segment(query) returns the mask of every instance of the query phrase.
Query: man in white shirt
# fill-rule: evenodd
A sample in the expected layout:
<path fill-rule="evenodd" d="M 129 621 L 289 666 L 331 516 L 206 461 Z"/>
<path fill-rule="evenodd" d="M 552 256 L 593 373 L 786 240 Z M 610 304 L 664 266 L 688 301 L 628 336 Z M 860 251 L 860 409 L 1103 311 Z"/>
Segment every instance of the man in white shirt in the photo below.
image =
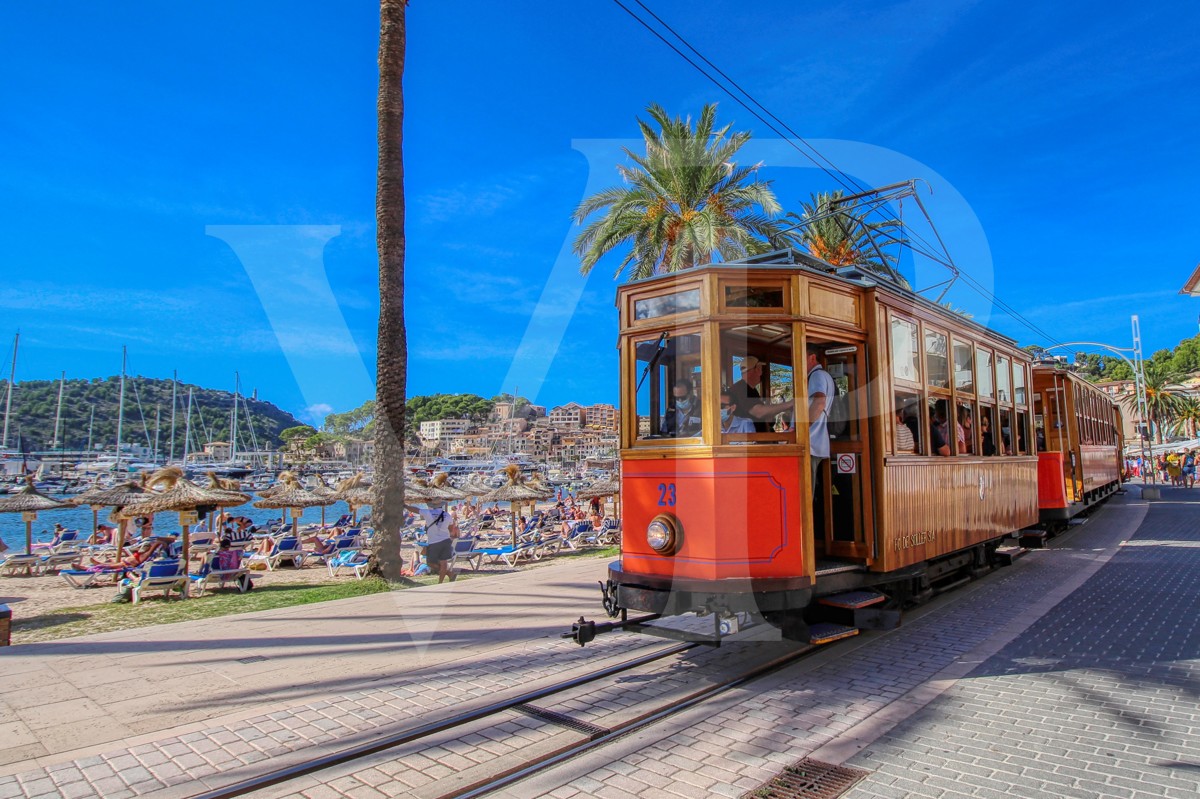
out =
<path fill-rule="evenodd" d="M 453 545 L 452 538 L 458 538 L 459 529 L 456 521 L 444 502 L 430 501 L 427 508 L 415 507 L 406 505 L 407 509 L 420 515 L 425 525 L 426 540 L 425 559 L 431 573 L 436 569 L 441 583 L 448 578 L 452 583 L 458 575 L 449 569 L 453 558 Z"/>
<path fill-rule="evenodd" d="M 830 458 L 830 439 L 828 427 L 828 411 L 831 401 L 836 395 L 836 387 L 832 378 L 819 361 L 820 347 L 815 344 L 808 344 L 806 349 L 808 374 L 808 411 L 810 423 L 809 435 L 812 484 L 815 489 L 821 462 Z"/>

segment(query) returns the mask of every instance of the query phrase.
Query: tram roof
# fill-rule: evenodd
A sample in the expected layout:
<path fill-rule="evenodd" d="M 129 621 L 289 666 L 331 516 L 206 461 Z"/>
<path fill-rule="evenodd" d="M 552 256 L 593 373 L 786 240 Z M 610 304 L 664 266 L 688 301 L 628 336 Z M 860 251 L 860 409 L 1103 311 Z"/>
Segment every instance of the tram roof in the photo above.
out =
<path fill-rule="evenodd" d="M 864 288 L 876 288 L 923 307 L 932 312 L 952 320 L 956 324 L 971 328 L 1010 345 L 1013 349 L 1019 349 L 1019 342 L 980 323 L 949 310 L 907 288 L 883 279 L 864 269 L 855 266 L 839 267 L 790 247 L 736 260 L 703 264 L 686 270 L 688 274 L 738 267 L 744 267 L 765 271 L 776 271 L 793 273 L 797 271 L 808 272 Z M 625 286 L 644 285 L 680 276 L 680 271 L 628 281 Z"/>

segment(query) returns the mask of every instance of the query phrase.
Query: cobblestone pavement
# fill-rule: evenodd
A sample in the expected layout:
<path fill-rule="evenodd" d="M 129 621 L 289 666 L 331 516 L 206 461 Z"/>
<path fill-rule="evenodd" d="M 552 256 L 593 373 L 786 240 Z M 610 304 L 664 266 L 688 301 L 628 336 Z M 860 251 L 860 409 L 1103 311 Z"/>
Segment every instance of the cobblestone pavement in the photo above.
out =
<path fill-rule="evenodd" d="M 1091 521 L 985 579 L 910 613 L 900 630 L 865 635 L 826 650 L 778 674 L 722 696 L 500 792 L 507 797 L 740 796 L 802 756 L 856 766 L 872 772 L 848 797 L 1028 796 L 1196 797 L 1200 790 L 1200 711 L 1196 711 L 1197 621 L 1200 495 L 1167 489 L 1160 503 L 1118 496 Z M 252 770 L 299 756 L 411 719 L 425 720 L 460 700 L 464 683 L 482 695 L 567 669 L 561 656 L 583 651 L 555 640 L 483 661 L 470 675 L 457 668 L 425 676 L 420 686 L 397 683 L 165 740 L 0 778 L 0 798 L 44 796 L 186 796 L 229 767 Z M 546 744 L 546 732 L 535 719 L 511 719 L 500 727 L 469 729 L 439 743 L 411 747 L 352 769 L 319 773 L 299 784 L 263 794 L 314 799 L 436 796 L 472 763 L 471 746 L 497 757 Z M 616 635 L 596 640 L 614 658 L 645 644 L 645 639 Z M 579 714 L 584 706 L 567 702 L 553 710 Z"/>
<path fill-rule="evenodd" d="M 505 797 L 741 796 L 804 756 L 872 771 L 847 797 L 1129 797 L 1200 796 L 1200 713 L 1196 709 L 1196 593 L 1200 585 L 1196 527 L 1200 509 L 1184 492 L 1165 492 L 1165 501 L 1146 505 L 1135 490 L 1115 498 L 1090 521 L 979 583 L 937 600 L 897 631 L 863 636 L 786 671 L 677 716 L 668 724 L 645 730 L 496 794 Z"/>

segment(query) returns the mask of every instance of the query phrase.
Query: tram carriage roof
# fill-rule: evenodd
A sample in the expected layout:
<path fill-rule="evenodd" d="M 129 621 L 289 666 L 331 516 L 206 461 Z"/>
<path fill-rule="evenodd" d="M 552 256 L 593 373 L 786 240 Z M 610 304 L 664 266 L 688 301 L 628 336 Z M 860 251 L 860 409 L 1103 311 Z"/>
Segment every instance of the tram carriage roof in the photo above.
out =
<path fill-rule="evenodd" d="M 706 272 L 741 267 L 752 268 L 756 271 L 806 272 L 861 288 L 876 288 L 905 301 L 921 307 L 936 315 L 1007 345 L 1017 352 L 1023 354 L 1017 341 L 982 324 L 945 308 L 907 288 L 891 282 L 860 267 L 838 267 L 795 249 L 787 248 L 732 261 L 707 263 L 683 271 L 651 276 L 629 281 L 621 286 L 622 290 Z M 655 346 L 654 342 L 649 342 L 651 352 Z M 667 348 L 672 343 L 668 339 Z"/>

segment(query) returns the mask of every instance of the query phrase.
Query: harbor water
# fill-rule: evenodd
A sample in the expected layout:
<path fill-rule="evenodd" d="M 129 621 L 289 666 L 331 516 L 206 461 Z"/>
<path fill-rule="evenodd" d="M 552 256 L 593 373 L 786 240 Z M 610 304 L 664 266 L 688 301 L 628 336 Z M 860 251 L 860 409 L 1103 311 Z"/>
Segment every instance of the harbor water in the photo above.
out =
<path fill-rule="evenodd" d="M 35 543 L 39 540 L 50 540 L 55 523 L 59 523 L 68 529 L 77 529 L 89 536 L 92 528 L 92 512 L 90 506 L 77 507 L 41 512 L 33 523 L 33 538 Z M 23 551 L 25 544 L 25 523 L 19 513 L 0 514 L 0 537 L 8 546 L 10 551 Z M 248 516 L 257 525 L 282 518 L 283 511 L 259 509 L 248 504 L 229 509 L 230 516 Z M 179 514 L 174 512 L 162 512 L 154 516 L 154 529 L 156 533 L 167 534 L 180 532 Z M 350 512 L 349 506 L 343 502 L 338 502 L 325 508 L 326 523 L 331 524 L 342 515 Z M 319 524 L 321 520 L 321 507 L 307 508 L 300 520 L 301 524 Z M 108 518 L 112 508 L 103 508 L 99 514 L 99 523 L 116 524 Z M 369 513 L 370 508 L 362 508 L 359 514 Z M 67 498 L 54 497 L 63 501 Z"/>

